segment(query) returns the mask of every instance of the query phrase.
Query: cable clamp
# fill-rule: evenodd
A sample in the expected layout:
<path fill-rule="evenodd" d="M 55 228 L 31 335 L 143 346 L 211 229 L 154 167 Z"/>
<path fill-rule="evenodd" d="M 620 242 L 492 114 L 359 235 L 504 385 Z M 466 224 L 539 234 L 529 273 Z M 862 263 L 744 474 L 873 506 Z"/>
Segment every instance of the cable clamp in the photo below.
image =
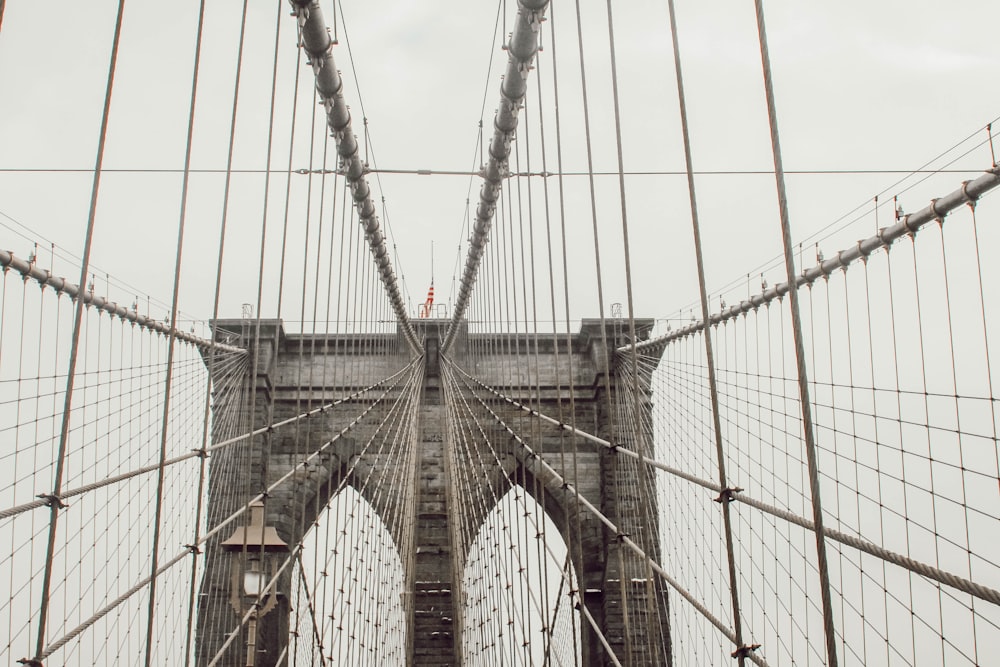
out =
<path fill-rule="evenodd" d="M 744 645 L 740 647 L 731 653 L 731 657 L 736 658 L 745 658 L 750 656 L 750 654 L 760 648 L 761 644 L 757 643 L 759 644 Z"/>
<path fill-rule="evenodd" d="M 202 553 L 198 545 L 194 544 L 186 544 L 182 546 L 184 546 L 188 551 L 191 555 L 199 555 Z"/>
<path fill-rule="evenodd" d="M 303 28 L 309 17 L 309 12 L 308 3 L 305 4 L 297 3 L 295 9 L 292 13 L 292 15 L 297 17 L 298 27 Z"/>
<path fill-rule="evenodd" d="M 966 180 L 962 182 L 961 190 L 964 198 L 965 198 L 969 207 L 974 210 L 978 201 L 978 197 L 970 194 L 968 191 L 968 187 L 971 181 Z"/>
<path fill-rule="evenodd" d="M 724 501 L 730 503 L 736 500 L 735 494 L 742 492 L 744 489 L 737 487 L 729 487 L 721 491 L 718 497 L 713 500 L 720 504 Z"/>
<path fill-rule="evenodd" d="M 876 235 L 880 240 L 886 247 L 887 253 L 892 242 L 887 241 L 884 235 L 887 227 L 879 227 Z"/>
<path fill-rule="evenodd" d="M 29 658 L 24 658 L 17 661 L 17 662 L 28 667 L 44 667 L 42 661 L 37 659 Z"/>
<path fill-rule="evenodd" d="M 189 450 L 195 453 L 197 457 L 203 459 L 208 459 L 209 455 L 206 449 L 202 448 L 200 449 L 195 449 Z"/>
<path fill-rule="evenodd" d="M 38 494 L 36 497 L 44 500 L 46 506 L 53 508 L 64 509 L 68 507 L 69 505 L 63 501 L 61 497 L 53 494 Z"/>
<path fill-rule="evenodd" d="M 537 33 L 540 28 L 541 23 L 545 21 L 544 10 L 533 9 L 528 11 L 525 17 L 528 21 L 531 31 Z"/>
<path fill-rule="evenodd" d="M 618 531 L 615 536 L 615 540 L 619 542 L 623 542 L 625 539 L 629 537 L 629 534 L 625 532 L 619 531 Z"/>
<path fill-rule="evenodd" d="M 856 242 L 856 246 L 859 256 L 860 260 L 866 265 L 869 257 L 869 255 L 865 251 L 863 243 L 865 239 L 860 239 Z M 844 266 L 844 271 L 846 274 L 847 267 L 848 266 Z"/>
<path fill-rule="evenodd" d="M 943 223 L 945 214 L 941 213 L 937 210 L 937 206 L 938 198 L 933 198 L 930 202 L 929 208 L 934 216 L 934 218 L 939 224 Z"/>

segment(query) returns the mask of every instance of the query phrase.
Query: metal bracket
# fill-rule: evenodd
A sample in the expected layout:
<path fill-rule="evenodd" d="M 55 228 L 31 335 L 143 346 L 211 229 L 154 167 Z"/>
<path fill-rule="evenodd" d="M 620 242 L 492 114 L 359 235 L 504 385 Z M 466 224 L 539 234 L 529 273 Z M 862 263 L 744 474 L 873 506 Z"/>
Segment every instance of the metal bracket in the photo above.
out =
<path fill-rule="evenodd" d="M 750 654 L 760 648 L 761 644 L 757 643 L 759 644 L 744 645 L 738 648 L 731 653 L 731 657 L 736 658 L 744 658 L 749 657 Z"/>
<path fill-rule="evenodd" d="M 729 487 L 721 491 L 718 497 L 713 500 L 720 504 L 724 501 L 730 503 L 736 500 L 735 494 L 742 492 L 744 489 L 737 487 Z"/>
<path fill-rule="evenodd" d="M 45 505 L 51 508 L 55 507 L 59 509 L 66 509 L 69 505 L 63 501 L 61 497 L 53 494 L 39 494 L 35 497 L 45 500 Z"/>

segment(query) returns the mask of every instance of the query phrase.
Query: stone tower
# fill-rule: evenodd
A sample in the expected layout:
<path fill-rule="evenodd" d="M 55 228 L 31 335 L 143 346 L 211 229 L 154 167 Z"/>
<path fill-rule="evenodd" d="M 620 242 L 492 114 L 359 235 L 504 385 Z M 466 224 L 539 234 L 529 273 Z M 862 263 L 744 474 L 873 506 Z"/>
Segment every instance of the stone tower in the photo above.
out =
<path fill-rule="evenodd" d="M 661 578 L 623 577 L 621 563 L 637 558 L 597 516 L 582 505 L 571 488 L 658 561 L 659 541 L 655 493 L 642 492 L 640 481 L 625 472 L 613 447 L 651 447 L 649 434 L 630 432 L 620 415 L 622 395 L 639 396 L 637 409 L 649 413 L 649 376 L 625 392 L 614 348 L 624 341 L 619 321 L 584 320 L 579 332 L 571 336 L 526 336 L 512 346 L 512 335 L 459 333 L 448 354 L 450 361 L 486 385 L 501 388 L 505 396 L 610 443 L 610 447 L 550 424 L 539 430 L 533 451 L 550 464 L 547 468 L 522 447 L 510 444 L 496 498 L 519 485 L 543 507 L 567 543 L 580 586 L 576 599 L 619 657 L 631 650 L 633 665 L 671 663 L 667 592 Z M 408 665 L 461 665 L 461 574 L 469 545 L 458 544 L 453 522 L 461 519 L 481 526 L 487 511 L 451 497 L 448 475 L 440 342 L 448 321 L 420 320 L 413 323 L 424 342 L 419 406 L 414 417 L 413 490 L 396 510 L 412 513 L 404 522 L 382 518 L 397 545 L 411 544 L 413 553 L 399 554 L 407 574 L 403 599 L 407 622 Z M 243 337 L 250 345 L 256 340 L 257 371 L 247 382 L 255 384 L 254 428 L 300 414 L 304 406 L 318 406 L 380 381 L 411 361 L 399 335 L 289 335 L 278 320 L 261 323 L 259 335 Z M 266 520 L 290 546 L 300 542 L 338 486 L 354 485 L 378 513 L 381 489 L 358 485 L 346 471 L 381 465 L 363 452 L 364 429 L 355 429 L 342 437 L 287 484 L 266 497 Z M 258 434 L 243 456 L 249 473 L 245 485 L 223 484 L 222 469 L 234 464 L 221 455 L 211 460 L 209 490 L 209 526 L 218 521 L 291 470 L 327 434 L 340 432 L 358 413 L 360 404 L 349 400 L 310 418 L 308 437 L 291 430 Z M 205 664 L 227 638 L 218 628 L 234 627 L 238 619 L 229 604 L 230 568 L 215 539 L 209 543 L 199 605 L 198 664 Z M 275 610 L 259 621 L 256 665 L 273 666 L 289 638 L 289 601 L 280 599 Z M 581 654 L 584 666 L 611 664 L 597 634 L 583 621 Z M 501 358 L 531 345 L 533 362 L 513 365 L 525 368 L 523 378 L 509 376 L 510 360 Z M 219 320 L 219 331 L 240 331 L 245 321 Z M 570 441 L 576 466 L 563 465 L 559 456 Z M 639 339 L 649 336 L 652 319 L 637 321 Z M 336 377 L 336 393 L 317 379 Z M 510 404 L 507 416 L 523 411 Z M 493 349 L 492 355 L 470 353 Z M 567 401 L 571 382 L 574 401 Z"/>

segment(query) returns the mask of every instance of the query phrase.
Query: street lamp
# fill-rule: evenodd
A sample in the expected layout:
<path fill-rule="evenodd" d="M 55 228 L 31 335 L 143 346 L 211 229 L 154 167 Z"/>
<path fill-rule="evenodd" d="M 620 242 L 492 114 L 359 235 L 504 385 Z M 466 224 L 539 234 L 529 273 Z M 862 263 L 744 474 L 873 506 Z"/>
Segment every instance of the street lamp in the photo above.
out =
<path fill-rule="evenodd" d="M 260 597 L 269 583 L 265 565 L 270 561 L 270 579 L 276 578 L 279 558 L 274 554 L 289 553 L 289 547 L 278 535 L 274 527 L 264 525 L 264 506 L 261 501 L 250 503 L 250 525 L 236 528 L 231 536 L 220 544 L 223 550 L 234 555 L 232 567 L 231 594 L 230 601 L 237 615 L 242 618 L 249 612 L 246 667 L 253 667 L 255 663 L 257 621 L 273 609 L 278 601 L 277 584 L 272 585 L 265 601 Z"/>

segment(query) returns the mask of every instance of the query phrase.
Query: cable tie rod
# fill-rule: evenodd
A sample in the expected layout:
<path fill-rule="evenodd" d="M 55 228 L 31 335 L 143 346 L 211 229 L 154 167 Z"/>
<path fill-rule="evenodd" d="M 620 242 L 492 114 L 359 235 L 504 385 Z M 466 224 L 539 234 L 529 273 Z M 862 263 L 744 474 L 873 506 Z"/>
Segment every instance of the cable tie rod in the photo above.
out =
<path fill-rule="evenodd" d="M 721 504 L 724 502 L 731 503 L 737 499 L 735 495 L 745 490 L 739 487 L 731 487 L 722 490 L 717 498 L 713 501 Z"/>
<path fill-rule="evenodd" d="M 53 508 L 64 509 L 69 507 L 69 505 L 63 501 L 61 496 L 53 494 L 38 494 L 37 497 L 44 501 L 44 505 Z"/>

